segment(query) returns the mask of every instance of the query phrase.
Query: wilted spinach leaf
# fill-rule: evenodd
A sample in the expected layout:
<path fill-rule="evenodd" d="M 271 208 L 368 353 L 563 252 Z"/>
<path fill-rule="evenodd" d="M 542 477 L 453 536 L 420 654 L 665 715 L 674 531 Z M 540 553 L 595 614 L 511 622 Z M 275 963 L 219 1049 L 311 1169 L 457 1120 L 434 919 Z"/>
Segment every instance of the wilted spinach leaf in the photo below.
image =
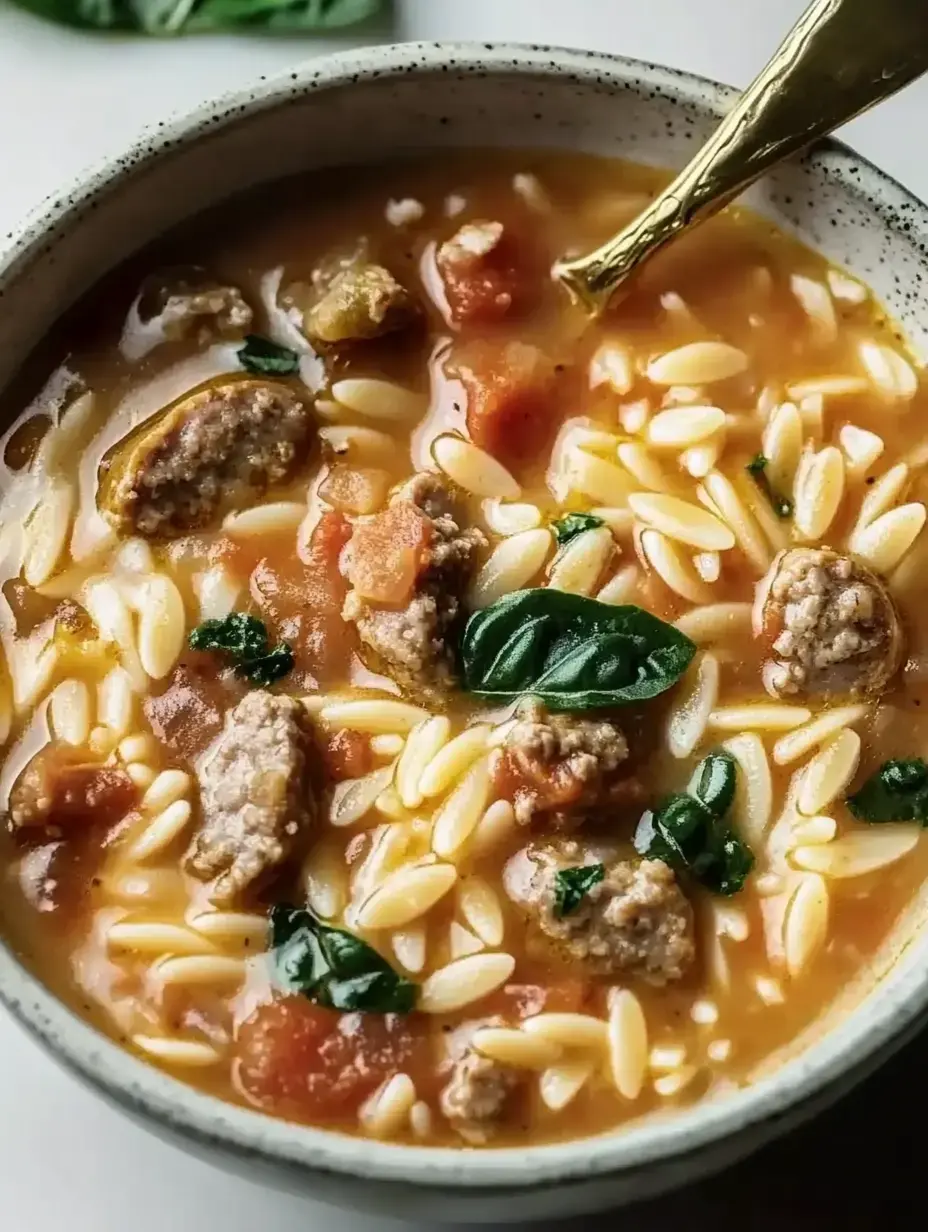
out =
<path fill-rule="evenodd" d="M 551 527 L 559 546 L 563 547 L 585 531 L 603 526 L 604 522 L 600 517 L 587 513 L 570 513 L 553 522 Z"/>
<path fill-rule="evenodd" d="M 723 818 L 733 804 L 737 782 L 737 763 L 730 753 L 723 751 L 714 751 L 706 756 L 700 765 L 694 778 L 692 794 L 718 818 Z"/>
<path fill-rule="evenodd" d="M 754 856 L 749 847 L 738 838 L 725 819 L 734 798 L 736 779 L 736 764 L 729 754 L 717 751 L 706 758 L 694 776 L 693 793 L 676 793 L 667 798 L 657 809 L 646 812 L 639 823 L 634 840 L 635 849 L 643 856 L 662 860 L 678 871 L 685 872 L 714 893 L 729 896 L 741 890 L 754 862 Z"/>
<path fill-rule="evenodd" d="M 359 1011 L 371 1013 L 410 1013 L 415 1007 L 419 987 L 395 972 L 381 955 L 360 938 L 346 931 L 326 925 L 308 910 L 283 904 L 272 908 L 270 926 L 270 946 L 275 970 L 281 983 L 290 990 L 301 993 L 320 1006 L 346 1012 Z"/>
<path fill-rule="evenodd" d="M 857 792 L 846 800 L 847 808 L 859 820 L 873 823 L 915 821 L 928 826 L 928 764 L 920 758 L 888 760 L 871 776 Z"/>
<path fill-rule="evenodd" d="M 266 687 L 289 673 L 294 665 L 293 651 L 286 643 L 280 643 L 274 648 L 270 647 L 266 627 L 260 619 L 240 612 L 233 612 L 224 618 L 207 620 L 191 631 L 188 640 L 190 649 L 223 653 L 234 662 L 236 674 L 261 687 Z"/>
<path fill-rule="evenodd" d="M 675 628 L 636 606 L 611 606 L 589 598 L 552 589 L 530 589 L 511 594 L 470 617 L 464 632 L 461 654 L 465 686 L 472 694 L 494 700 L 510 700 L 527 694 L 538 696 L 551 710 L 584 710 L 648 700 L 670 688 L 684 673 L 695 653 L 695 645 Z"/>
<path fill-rule="evenodd" d="M 240 362 L 247 371 L 261 375 L 289 375 L 299 370 L 299 357 L 295 351 L 275 343 L 258 335 L 248 335 L 245 339 L 244 345 L 237 353 Z"/>
<path fill-rule="evenodd" d="M 555 895 L 553 913 L 555 917 L 560 919 L 576 910 L 582 900 L 595 885 L 603 881 L 605 876 L 605 869 L 602 862 L 560 869 L 555 875 L 554 884 Z"/>
<path fill-rule="evenodd" d="M 276 31 L 305 31 L 330 29 L 361 22 L 382 9 L 384 0 L 14 0 L 19 6 L 51 21 L 84 29 L 132 32 L 155 36 L 168 36 L 192 32 L 253 26 Z"/>

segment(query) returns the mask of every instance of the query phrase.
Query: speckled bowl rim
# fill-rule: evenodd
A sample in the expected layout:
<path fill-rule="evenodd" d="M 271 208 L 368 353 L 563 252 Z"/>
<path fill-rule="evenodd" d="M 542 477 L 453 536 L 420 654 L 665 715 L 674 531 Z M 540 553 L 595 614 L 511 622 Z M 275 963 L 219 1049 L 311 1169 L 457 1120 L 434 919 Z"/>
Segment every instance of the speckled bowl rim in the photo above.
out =
<path fill-rule="evenodd" d="M 727 1143 L 731 1159 L 814 1113 L 874 1068 L 918 1030 L 928 1007 L 928 966 L 899 961 L 907 970 L 886 973 L 879 990 L 823 1039 L 751 1088 L 610 1134 L 554 1144 L 477 1152 L 373 1142 L 276 1120 L 198 1092 L 120 1048 L 75 1016 L 0 944 L 0 999 L 18 1020 L 53 1056 L 127 1111 L 220 1153 L 297 1171 L 461 1192 L 541 1189 L 632 1172 L 648 1174 L 694 1157 L 710 1158 Z M 85 213 L 143 167 L 197 142 L 201 136 L 307 93 L 349 85 L 362 78 L 436 77 L 443 72 L 550 75 L 587 87 L 646 88 L 680 104 L 694 105 L 721 115 L 737 91 L 693 74 L 623 57 L 553 47 L 510 44 L 412 43 L 362 49 L 309 61 L 296 70 L 261 80 L 254 88 L 230 94 L 145 133 L 128 152 L 85 173 L 73 190 L 45 200 L 18 233 L 7 234 L 8 247 L 0 262 L 0 293 Z M 831 181 L 856 196 L 865 191 L 886 227 L 896 231 L 902 214 L 910 243 L 913 221 L 923 236 L 928 235 L 928 209 L 896 182 L 838 141 L 819 144 L 812 156 Z"/>

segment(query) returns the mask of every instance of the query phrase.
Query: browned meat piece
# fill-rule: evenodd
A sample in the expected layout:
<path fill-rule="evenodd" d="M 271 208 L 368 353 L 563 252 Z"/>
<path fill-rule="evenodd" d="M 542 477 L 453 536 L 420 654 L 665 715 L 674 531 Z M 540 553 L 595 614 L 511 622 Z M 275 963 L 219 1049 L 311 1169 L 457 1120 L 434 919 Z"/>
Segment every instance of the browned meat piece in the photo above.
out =
<path fill-rule="evenodd" d="M 503 1119 L 514 1094 L 524 1081 L 525 1073 L 483 1056 L 472 1047 L 471 1041 L 475 1030 L 487 1026 L 504 1026 L 504 1020 L 496 1018 L 466 1024 L 451 1035 L 448 1041 L 448 1061 L 449 1077 L 439 1096 L 439 1108 L 454 1130 L 470 1145 L 482 1145 L 489 1141 Z"/>
<path fill-rule="evenodd" d="M 331 344 L 371 339 L 405 328 L 418 316 L 418 309 L 410 294 L 386 268 L 376 264 L 358 262 L 343 268 L 331 279 L 320 298 L 304 312 L 304 331 L 311 340 L 318 343 Z"/>
<path fill-rule="evenodd" d="M 219 877 L 209 894 L 214 903 L 231 903 L 250 883 L 287 860 L 298 836 L 312 827 L 316 812 L 311 775 L 312 740 L 305 711 L 295 699 L 261 690 L 249 692 L 227 716 L 223 732 L 199 773 L 203 822 L 184 860 L 187 870 L 204 881 Z"/>
<path fill-rule="evenodd" d="M 228 672 L 218 677 L 215 657 L 188 651 L 175 668 L 161 693 L 143 699 L 143 708 L 154 735 L 160 743 L 185 760 L 192 760 L 205 750 L 222 729 L 226 710 L 242 695 L 243 687 L 238 678 Z"/>
<path fill-rule="evenodd" d="M 799 548 L 780 552 L 760 589 L 755 611 L 757 631 L 771 638 L 773 658 L 765 665 L 763 676 L 766 690 L 776 697 L 803 695 L 813 696 L 856 695 L 878 692 L 899 669 L 904 643 L 899 618 L 883 579 L 864 566 L 827 548 Z"/>
<path fill-rule="evenodd" d="M 527 912 L 541 949 L 555 949 L 570 965 L 580 964 L 589 974 L 612 976 L 635 974 L 657 985 L 680 979 L 695 957 L 693 913 L 670 868 L 660 860 L 620 859 L 617 850 L 608 844 L 583 844 L 571 839 L 551 839 L 534 842 L 513 856 L 504 868 L 504 883 L 509 897 Z M 563 870 L 602 863 L 604 877 L 587 891 L 573 909 L 559 916 L 556 903 L 557 875 Z"/>
<path fill-rule="evenodd" d="M 253 314 L 238 288 L 205 282 L 198 285 L 181 279 L 169 291 L 165 289 L 160 297 L 161 302 L 155 314 L 169 339 L 185 337 L 197 323 L 212 324 L 219 333 L 241 333 L 251 325 Z"/>
<path fill-rule="evenodd" d="M 569 714 L 548 714 L 541 703 L 531 697 L 520 704 L 517 723 L 496 756 L 494 771 L 498 794 L 512 801 L 519 824 L 528 824 L 539 814 L 556 829 L 568 828 L 583 821 L 588 814 L 600 812 L 637 800 L 640 789 L 636 780 L 627 775 L 628 744 L 624 735 L 612 722 L 604 719 L 581 719 Z"/>
<path fill-rule="evenodd" d="M 139 360 L 163 343 L 192 338 L 200 345 L 206 345 L 217 336 L 245 334 L 253 321 L 253 312 L 237 287 L 222 284 L 202 269 L 195 267 L 166 270 L 145 280 L 125 323 L 120 344 L 122 355 L 131 362 Z"/>
<path fill-rule="evenodd" d="M 307 408 L 295 392 L 285 385 L 242 378 L 185 397 L 130 437 L 110 460 L 101 487 L 101 510 L 121 533 L 172 538 L 212 523 L 223 508 L 240 506 L 269 485 L 287 480 L 308 447 L 312 422 Z"/>
<path fill-rule="evenodd" d="M 84 751 L 68 746 L 48 745 L 31 760 L 12 788 L 9 800 L 9 817 L 14 828 L 39 827 L 69 827 L 91 824 L 111 825 L 120 820 L 134 807 L 138 799 L 138 790 L 123 770 L 92 762 Z"/>
<path fill-rule="evenodd" d="M 462 529 L 454 495 L 439 477 L 427 473 L 415 476 L 391 501 L 391 506 L 370 524 L 358 526 L 344 558 L 344 573 L 354 585 L 345 602 L 343 617 L 356 623 L 362 643 L 372 651 L 387 672 L 425 700 L 438 702 L 455 681 L 455 634 L 464 615 L 462 597 L 472 573 L 477 553 L 488 544 L 485 537 L 477 528 Z M 395 520 L 409 514 L 418 539 L 409 548 L 409 575 L 390 602 L 374 602 L 362 576 L 368 537 L 378 536 L 380 527 Z M 399 560 L 393 578 L 399 579 L 405 562 Z M 399 547 L 400 527 L 393 545 Z"/>

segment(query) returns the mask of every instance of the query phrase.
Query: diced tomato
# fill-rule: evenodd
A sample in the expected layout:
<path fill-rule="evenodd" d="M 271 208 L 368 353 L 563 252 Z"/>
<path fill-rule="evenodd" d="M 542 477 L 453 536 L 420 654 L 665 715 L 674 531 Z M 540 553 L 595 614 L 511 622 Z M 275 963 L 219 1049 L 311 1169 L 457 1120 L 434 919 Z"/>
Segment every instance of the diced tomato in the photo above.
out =
<path fill-rule="evenodd" d="M 332 1122 L 355 1116 L 362 1103 L 386 1078 L 397 1072 L 408 1072 L 417 1083 L 421 1074 L 427 1085 L 431 1062 L 427 1025 L 422 1016 L 339 1014 L 316 1006 L 301 997 L 289 997 L 260 1007 L 239 1027 L 235 1076 L 239 1089 L 253 1103 L 272 1112 L 300 1120 Z"/>
<path fill-rule="evenodd" d="M 161 693 L 144 699 L 143 708 L 156 739 L 184 759 L 191 760 L 205 750 L 222 728 L 226 709 L 234 705 L 243 692 L 243 686 L 237 686 L 235 679 L 220 679 L 218 663 L 214 655 L 188 651 L 175 668 Z"/>
<path fill-rule="evenodd" d="M 323 753 L 326 768 L 331 778 L 338 780 L 361 777 L 369 772 L 374 764 L 369 738 L 359 732 L 347 729 L 341 729 L 327 740 Z"/>
<path fill-rule="evenodd" d="M 251 592 L 256 602 L 279 636 L 293 647 L 298 670 L 308 674 L 318 683 L 340 679 L 345 673 L 353 647 L 350 627 L 342 620 L 341 613 L 347 588 L 338 568 L 339 555 L 351 536 L 352 527 L 340 513 L 325 513 L 315 527 L 303 557 L 264 558 L 255 567 L 250 580 Z"/>
<path fill-rule="evenodd" d="M 519 467 L 549 452 L 557 428 L 558 406 L 554 364 L 538 347 L 511 341 L 501 349 L 485 345 L 469 348 L 455 366 L 467 393 L 467 427 L 473 442 L 510 467 Z"/>
<path fill-rule="evenodd" d="M 351 582 L 360 596 L 378 603 L 401 604 L 411 595 L 433 533 L 432 524 L 424 512 L 410 501 L 397 501 L 368 522 L 356 526 L 352 540 L 349 570 Z"/>
<path fill-rule="evenodd" d="M 385 472 L 379 469 L 335 464 L 331 468 L 319 488 L 319 496 L 337 510 L 352 514 L 363 515 L 371 514 L 380 507 L 386 494 L 387 484 Z"/>
<path fill-rule="evenodd" d="M 555 982 L 542 984 L 526 983 L 514 983 L 505 985 L 482 1003 L 481 1012 L 490 1015 L 498 1015 L 510 1020 L 521 1020 L 542 1012 L 577 1012 L 581 1010 L 588 996 L 589 986 L 581 980 L 563 979 Z"/>
<path fill-rule="evenodd" d="M 476 220 L 463 225 L 457 233 L 439 247 L 435 258 L 452 320 L 457 324 L 476 324 L 500 320 L 527 298 L 527 273 L 524 257 L 510 232 L 499 222 Z"/>

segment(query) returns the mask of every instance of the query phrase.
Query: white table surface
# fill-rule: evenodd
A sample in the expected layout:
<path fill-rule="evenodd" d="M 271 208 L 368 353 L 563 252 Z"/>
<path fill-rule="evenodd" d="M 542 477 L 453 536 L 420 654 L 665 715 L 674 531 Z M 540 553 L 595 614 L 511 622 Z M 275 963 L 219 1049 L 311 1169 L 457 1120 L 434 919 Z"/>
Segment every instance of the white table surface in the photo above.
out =
<path fill-rule="evenodd" d="M 226 1176 L 155 1140 L 92 1097 L 65 1075 L 0 1012 L 0 1226 L 7 1232 L 162 1232 L 169 1227 L 215 1232 L 385 1232 L 396 1223 L 339 1213 L 307 1202 L 268 1193 L 242 1179 Z M 88 164 L 126 143 L 147 123 L 261 75 L 283 69 L 307 56 L 352 45 L 352 39 L 270 41 L 260 38 L 199 38 L 168 43 L 84 37 L 37 22 L 0 2 L 0 237 L 46 195 L 66 184 Z M 678 66 L 737 84 L 746 84 L 805 0 L 486 0 L 398 0 L 392 39 L 503 39 L 591 47 Z M 923 135 L 928 119 L 928 82 L 923 82 L 850 127 L 849 140 L 924 198 L 928 196 L 928 162 L 923 153 Z M 657 1229 L 665 1223 L 643 1216 L 623 1223 Z M 685 1219 L 686 1199 L 674 1208 Z"/>

